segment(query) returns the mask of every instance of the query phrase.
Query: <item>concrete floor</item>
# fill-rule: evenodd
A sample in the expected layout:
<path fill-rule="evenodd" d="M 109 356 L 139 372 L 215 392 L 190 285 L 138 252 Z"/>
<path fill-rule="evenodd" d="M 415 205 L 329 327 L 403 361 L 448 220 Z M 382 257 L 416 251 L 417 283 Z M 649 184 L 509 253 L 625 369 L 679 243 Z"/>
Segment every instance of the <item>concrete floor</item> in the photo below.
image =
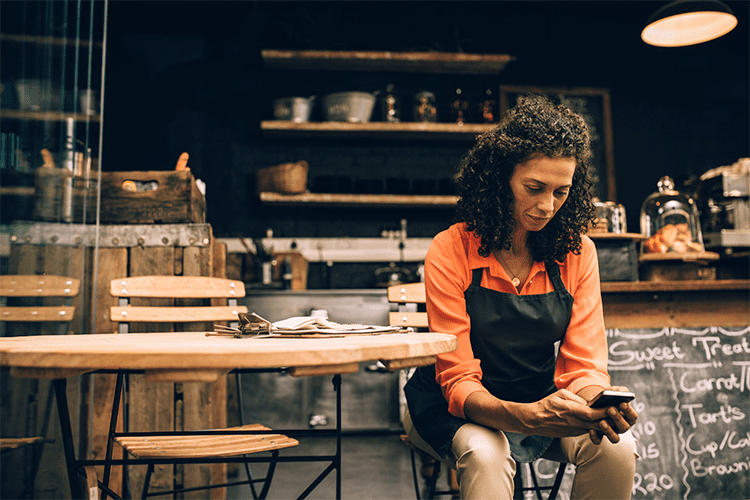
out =
<path fill-rule="evenodd" d="M 342 500 L 415 500 L 416 496 L 413 482 L 409 448 L 401 442 L 398 434 L 345 434 L 342 439 Z M 292 463 L 279 463 L 268 496 L 269 500 L 295 500 L 326 466 L 322 463 Z M 305 437 L 300 439 L 300 446 L 280 451 L 286 455 L 319 454 L 333 454 L 335 449 L 335 438 Z M 335 474 L 331 473 L 307 498 L 311 500 L 330 500 L 335 498 Z M 541 484 L 551 484 L 557 465 L 556 463 L 544 461 L 536 466 Z M 229 487 L 227 500 L 247 500 L 252 498 L 248 486 Z M 569 500 L 570 484 L 573 480 L 570 465 L 556 500 Z M 443 470 L 437 484 L 440 491 L 446 489 L 447 481 Z M 532 492 L 525 492 L 519 496 L 525 500 L 532 500 L 536 498 Z M 422 498 L 426 498 L 424 481 L 420 478 L 420 493 Z M 264 472 L 266 465 L 256 465 L 258 472 Z M 543 492 L 543 498 L 547 498 L 547 492 Z M 440 496 L 444 500 L 450 496 Z M 419 456 L 416 465 L 420 466 Z"/>
<path fill-rule="evenodd" d="M 383 434 L 361 435 L 344 435 L 342 439 L 342 500 L 412 500 L 416 499 L 412 476 L 409 448 L 399 440 L 399 434 Z M 297 498 L 304 490 L 327 465 L 321 463 L 279 463 L 268 496 L 268 500 L 291 500 Z M 300 446 L 280 451 L 286 455 L 317 454 L 332 454 L 335 450 L 335 442 L 333 438 L 305 437 L 300 439 Z M 330 500 L 335 498 L 335 473 L 332 472 L 307 498 L 311 500 Z M 251 497 L 247 486 L 230 487 L 227 495 L 228 499 L 246 500 Z M 265 466 L 256 465 L 262 472 Z"/>

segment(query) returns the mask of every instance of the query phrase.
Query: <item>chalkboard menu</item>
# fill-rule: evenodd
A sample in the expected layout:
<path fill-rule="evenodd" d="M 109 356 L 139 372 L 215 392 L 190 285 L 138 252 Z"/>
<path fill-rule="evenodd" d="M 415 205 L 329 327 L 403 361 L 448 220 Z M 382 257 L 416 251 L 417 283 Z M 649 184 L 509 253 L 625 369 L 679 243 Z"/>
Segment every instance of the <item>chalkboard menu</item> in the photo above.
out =
<path fill-rule="evenodd" d="M 508 86 L 502 85 L 500 89 L 500 107 L 501 115 L 516 104 L 518 98 L 528 94 L 541 94 L 547 96 L 552 101 L 566 106 L 581 115 L 588 125 L 591 137 L 593 158 L 591 164 L 591 173 L 595 183 L 593 195 L 604 201 L 616 201 L 612 122 L 609 90 L 602 88 L 587 88 L 583 87 L 573 88 L 538 87 L 522 86 Z"/>
<path fill-rule="evenodd" d="M 666 328 L 661 330 L 651 329 L 608 330 L 609 370 L 613 385 L 625 385 L 636 394 L 635 407 L 640 417 L 633 429 L 641 459 L 637 461 L 633 499 L 750 499 L 750 328 L 729 328 L 711 327 L 703 329 Z"/>

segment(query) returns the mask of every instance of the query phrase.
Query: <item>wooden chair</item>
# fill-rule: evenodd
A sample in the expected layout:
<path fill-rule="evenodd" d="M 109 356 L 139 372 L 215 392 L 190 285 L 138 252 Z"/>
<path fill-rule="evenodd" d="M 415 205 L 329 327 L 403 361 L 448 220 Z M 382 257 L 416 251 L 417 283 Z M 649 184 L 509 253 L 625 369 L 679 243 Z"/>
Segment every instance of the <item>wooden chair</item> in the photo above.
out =
<path fill-rule="evenodd" d="M 426 299 L 424 282 L 390 286 L 387 290 L 388 301 L 398 305 L 398 311 L 389 312 L 389 324 L 417 328 L 429 328 L 427 312 L 423 310 Z M 423 452 L 423 473 L 427 481 L 427 499 L 432 500 L 435 496 L 446 495 L 456 496 L 457 484 L 454 470 L 449 468 L 448 489 L 439 491 L 436 490 L 441 463 Z M 529 464 L 528 471 L 534 486 L 524 488 L 521 478 L 521 464 L 517 463 L 518 474 L 515 479 L 515 491 L 518 496 L 527 491 L 535 492 L 538 500 L 543 500 L 542 491 L 549 491 L 547 500 L 555 500 L 565 473 L 566 464 L 560 462 L 553 484 L 549 486 L 540 486 L 533 465 Z M 419 451 L 410 441 L 407 435 L 402 435 L 400 439 L 409 446 L 412 464 L 412 472 L 417 500 L 420 500 L 420 492 L 415 455 Z"/>
<path fill-rule="evenodd" d="M 110 308 L 111 321 L 118 323 L 120 334 L 129 333 L 132 323 L 155 323 L 164 324 L 175 323 L 184 329 L 182 324 L 193 323 L 209 323 L 203 329 L 213 329 L 213 322 L 227 322 L 236 327 L 238 323 L 238 313 L 247 313 L 247 307 L 238 305 L 238 299 L 245 296 L 244 284 L 240 281 L 208 277 L 164 276 L 143 276 L 111 280 L 110 293 L 119 300 L 119 304 Z M 244 425 L 241 401 L 238 409 L 240 426 L 214 430 L 224 431 L 243 430 L 245 434 L 229 434 L 211 435 L 211 429 L 202 435 L 177 435 L 167 432 L 162 435 L 136 436 L 116 435 L 115 430 L 117 411 L 113 411 L 107 455 L 107 460 L 111 458 L 112 443 L 117 443 L 133 457 L 149 461 L 141 498 L 189 490 L 181 489 L 148 493 L 149 483 L 156 464 L 165 463 L 216 463 L 216 458 L 238 457 L 263 452 L 270 452 L 269 465 L 264 478 L 253 479 L 247 460 L 244 464 L 247 479 L 239 482 L 216 484 L 189 489 L 200 490 L 245 484 L 249 485 L 253 498 L 266 498 L 276 465 L 278 450 L 299 445 L 298 441 L 283 435 L 271 433 L 271 429 L 259 424 Z M 191 305 L 130 305 L 131 298 L 157 299 L 178 299 Z M 123 373 L 119 372 L 116 386 L 121 388 Z M 106 467 L 103 484 L 108 482 L 110 468 Z M 211 301 L 212 305 L 195 304 L 195 300 Z M 240 377 L 237 372 L 238 394 L 242 392 Z M 257 492 L 255 486 L 262 482 L 261 492 Z M 258 434 L 248 434 L 247 431 L 258 431 Z M 115 408 L 120 400 L 116 394 Z M 167 327 L 160 331 L 170 331 Z"/>
<path fill-rule="evenodd" d="M 0 322 L 22 322 L 36 324 L 40 329 L 33 333 L 56 333 L 50 328 L 58 326 L 57 333 L 64 334 L 69 333 L 69 325 L 73 318 L 76 309 L 71 304 L 71 299 L 78 294 L 80 286 L 80 280 L 61 276 L 43 275 L 1 275 L 0 280 Z M 7 304 L 9 298 L 18 301 L 12 305 Z M 58 304 L 52 305 L 47 302 L 52 300 Z M 41 329 L 43 325 L 50 327 Z M 30 334 L 27 330 L 23 334 Z"/>
<path fill-rule="evenodd" d="M 23 335 L 36 334 L 68 334 L 75 312 L 75 307 L 71 305 L 72 300 L 79 292 L 80 280 L 66 277 L 47 275 L 1 275 L 0 280 L 0 323 L 3 329 L 2 335 L 6 335 L 5 328 L 7 323 L 22 324 Z M 5 453 L 29 448 L 32 453 L 29 470 L 24 472 L 26 480 L 20 498 L 27 498 L 31 496 L 34 484 L 41 461 L 44 444 L 54 442 L 48 435 L 52 405 L 53 393 L 50 387 L 47 392 L 39 435 L 27 437 L 0 437 L 0 452 Z"/>

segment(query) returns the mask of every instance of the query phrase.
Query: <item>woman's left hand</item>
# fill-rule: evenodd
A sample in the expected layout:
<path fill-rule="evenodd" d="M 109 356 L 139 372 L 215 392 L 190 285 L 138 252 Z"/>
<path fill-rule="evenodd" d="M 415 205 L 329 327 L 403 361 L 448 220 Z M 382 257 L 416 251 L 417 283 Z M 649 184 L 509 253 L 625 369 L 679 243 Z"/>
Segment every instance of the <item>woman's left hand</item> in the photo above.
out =
<path fill-rule="evenodd" d="M 590 438 L 594 444 L 600 444 L 604 435 L 612 442 L 616 444 L 620 440 L 619 435 L 629 430 L 637 421 L 638 415 L 636 411 L 630 403 L 625 402 L 616 407 L 610 407 L 599 409 L 592 409 L 592 411 L 601 413 L 594 418 L 599 419 L 599 429 L 593 429 L 589 430 L 589 434 Z M 607 389 L 621 391 L 629 391 L 628 387 L 620 386 L 612 386 Z M 590 401 L 595 395 L 590 396 L 579 393 L 581 396 Z"/>

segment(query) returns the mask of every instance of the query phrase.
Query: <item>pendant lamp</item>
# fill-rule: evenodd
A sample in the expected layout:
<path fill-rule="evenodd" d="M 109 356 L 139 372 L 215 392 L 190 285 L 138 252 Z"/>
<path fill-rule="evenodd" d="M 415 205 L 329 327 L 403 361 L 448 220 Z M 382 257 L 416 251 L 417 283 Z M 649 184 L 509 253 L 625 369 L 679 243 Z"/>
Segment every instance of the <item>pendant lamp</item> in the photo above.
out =
<path fill-rule="evenodd" d="M 658 9 L 648 20 L 646 28 L 641 32 L 641 38 L 648 44 L 664 47 L 674 47 L 698 44 L 723 36 L 732 30 L 737 24 L 737 19 L 729 7 L 718 0 L 677 0 Z"/>

